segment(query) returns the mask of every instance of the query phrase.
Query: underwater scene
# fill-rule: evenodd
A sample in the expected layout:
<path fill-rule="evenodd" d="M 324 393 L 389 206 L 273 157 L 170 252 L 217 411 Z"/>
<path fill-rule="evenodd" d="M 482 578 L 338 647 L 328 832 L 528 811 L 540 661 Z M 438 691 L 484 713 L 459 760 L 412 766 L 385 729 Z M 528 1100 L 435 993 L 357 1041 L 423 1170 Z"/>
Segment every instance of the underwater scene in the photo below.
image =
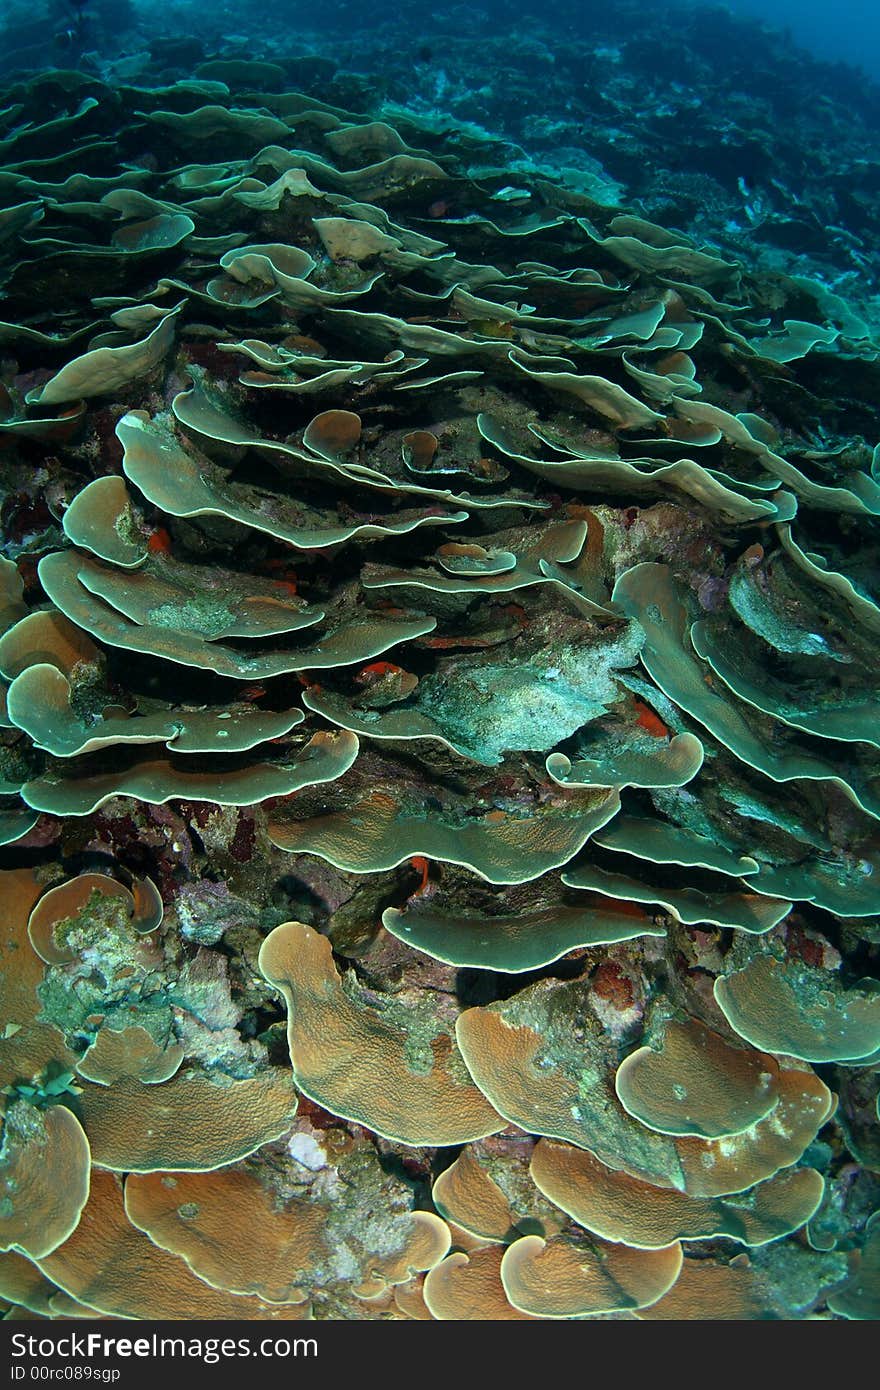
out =
<path fill-rule="evenodd" d="M 309 11 L 222 0 L 0 0 L 0 1313 L 8 1320 L 868 1320 L 880 1317 L 880 583 L 880 60 L 867 42 L 824 52 L 787 6 L 732 4 L 494 0 L 372 9 L 342 0 Z"/>

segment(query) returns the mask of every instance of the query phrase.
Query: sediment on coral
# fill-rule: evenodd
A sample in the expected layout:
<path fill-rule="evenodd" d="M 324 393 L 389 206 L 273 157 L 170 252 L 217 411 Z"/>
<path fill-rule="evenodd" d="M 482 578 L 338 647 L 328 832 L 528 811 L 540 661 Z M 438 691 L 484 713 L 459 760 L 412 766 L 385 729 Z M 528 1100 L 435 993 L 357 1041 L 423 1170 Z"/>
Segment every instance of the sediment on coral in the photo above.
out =
<path fill-rule="evenodd" d="M 127 85 L 63 71 L 14 83 L 2 100 L 0 477 L 38 520 L 25 542 L 8 526 L 2 580 L 2 1176 L 0 1297 L 42 1315 L 283 1319 L 858 1318 L 876 1315 L 880 867 L 876 644 L 880 606 L 867 578 L 880 508 L 877 342 L 813 280 L 775 273 L 527 169 L 511 184 L 478 139 L 411 114 L 376 120 L 271 84 L 274 74 L 244 62 L 169 85 Z"/>

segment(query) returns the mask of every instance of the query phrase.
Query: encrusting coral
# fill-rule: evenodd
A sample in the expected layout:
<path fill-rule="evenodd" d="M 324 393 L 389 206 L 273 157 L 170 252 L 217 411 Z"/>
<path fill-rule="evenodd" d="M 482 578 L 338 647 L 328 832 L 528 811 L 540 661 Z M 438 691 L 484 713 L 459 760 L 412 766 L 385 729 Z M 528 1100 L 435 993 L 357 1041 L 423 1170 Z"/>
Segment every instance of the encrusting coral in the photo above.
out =
<path fill-rule="evenodd" d="M 780 1318 L 877 1315 L 877 1090 L 880 1002 L 874 978 L 880 897 L 876 640 L 880 611 L 861 562 L 880 511 L 877 407 L 816 391 L 816 359 L 877 385 L 877 344 L 837 319 L 819 282 L 765 276 L 687 237 L 529 173 L 511 185 L 474 143 L 411 117 L 372 121 L 302 95 L 246 92 L 260 65 L 238 62 L 233 93 L 220 71 L 169 87 L 113 88 L 71 72 L 20 82 L 6 93 L 0 272 L 4 278 L 2 469 L 10 491 L 42 481 L 46 536 L 0 562 L 4 855 L 0 1296 L 39 1314 L 283 1318 Z M 119 116 L 119 165 L 112 171 L 108 133 Z"/>

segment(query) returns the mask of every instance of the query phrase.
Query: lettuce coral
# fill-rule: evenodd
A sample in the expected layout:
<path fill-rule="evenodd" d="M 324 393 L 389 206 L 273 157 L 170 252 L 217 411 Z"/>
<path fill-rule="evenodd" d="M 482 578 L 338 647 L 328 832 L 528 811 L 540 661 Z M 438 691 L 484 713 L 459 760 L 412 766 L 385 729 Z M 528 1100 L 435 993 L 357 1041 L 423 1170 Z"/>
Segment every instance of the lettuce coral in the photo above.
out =
<path fill-rule="evenodd" d="M 876 597 L 847 564 L 880 515 L 880 454 L 859 434 L 834 444 L 808 363 L 826 359 L 876 375 L 877 347 L 828 318 L 822 286 L 761 273 L 674 232 L 528 173 L 515 190 L 461 137 L 410 117 L 375 122 L 286 91 L 243 106 L 225 83 L 256 76 L 254 64 L 222 64 L 175 88 L 117 87 L 106 111 L 126 112 L 114 171 L 100 82 L 59 82 L 53 121 L 31 125 L 49 94 L 39 79 L 7 92 L 4 183 L 22 208 L 0 250 L 11 367 L 0 434 L 13 483 L 54 450 L 46 542 L 2 561 L 4 924 L 2 1211 L 0 1293 L 49 1315 L 372 1318 L 797 1317 L 821 1306 L 847 1318 L 873 1315 L 877 1229 L 822 1207 L 847 1153 L 878 1172 L 859 1076 L 874 1078 L 880 1038 L 875 981 L 854 983 L 851 961 L 877 943 Z M 810 1306 L 790 1302 L 777 1250 L 812 1263 Z M 861 1247 L 862 1283 L 849 1278 L 844 1254 Z"/>

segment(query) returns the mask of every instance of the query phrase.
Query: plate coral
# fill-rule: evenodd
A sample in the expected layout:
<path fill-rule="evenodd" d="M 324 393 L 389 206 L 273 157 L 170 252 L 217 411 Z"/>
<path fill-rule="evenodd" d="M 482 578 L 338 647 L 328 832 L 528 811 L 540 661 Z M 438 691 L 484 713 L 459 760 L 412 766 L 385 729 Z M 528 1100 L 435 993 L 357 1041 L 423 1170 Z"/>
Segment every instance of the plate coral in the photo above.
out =
<path fill-rule="evenodd" d="M 160 86 L 57 70 L 9 84 L 2 98 L 0 470 L 7 499 L 2 584 L 2 1099 L 0 1299 L 43 1316 L 293 1319 L 856 1318 L 876 1316 L 880 995 L 880 774 L 877 711 L 880 600 L 870 570 L 880 504 L 877 337 L 817 279 L 765 268 L 538 170 L 506 171 L 489 138 L 401 111 L 381 119 L 321 100 L 242 60 Z"/>

